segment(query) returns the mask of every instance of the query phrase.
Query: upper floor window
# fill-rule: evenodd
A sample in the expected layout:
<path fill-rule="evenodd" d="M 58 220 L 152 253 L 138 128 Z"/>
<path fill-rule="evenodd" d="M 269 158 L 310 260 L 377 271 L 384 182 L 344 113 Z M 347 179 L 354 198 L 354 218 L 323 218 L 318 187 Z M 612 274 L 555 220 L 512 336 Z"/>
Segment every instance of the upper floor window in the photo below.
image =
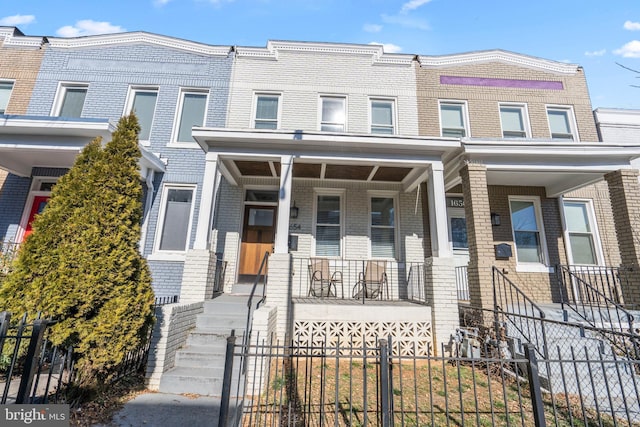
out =
<path fill-rule="evenodd" d="M 321 99 L 321 130 L 324 131 L 345 132 L 346 128 L 346 98 L 342 97 L 335 97 L 323 96 Z"/>
<path fill-rule="evenodd" d="M 395 258 L 396 254 L 396 239 L 395 198 L 386 196 L 381 196 L 373 195 L 370 199 L 370 222 L 371 244 L 371 256 L 375 258 Z"/>
<path fill-rule="evenodd" d="M 205 120 L 208 92 L 201 90 L 182 90 L 181 92 L 177 120 L 176 119 L 177 127 L 175 131 L 175 142 L 194 142 L 192 135 L 192 126 L 202 126 Z"/>
<path fill-rule="evenodd" d="M 156 104 L 158 93 L 157 88 L 148 88 L 136 87 L 131 89 L 128 102 L 127 113 L 135 112 L 141 129 L 139 135 L 139 141 L 147 141 L 150 139 L 150 135 Z"/>
<path fill-rule="evenodd" d="M 528 125 L 525 105 L 500 105 L 500 114 L 503 138 L 524 138 L 528 137 Z"/>
<path fill-rule="evenodd" d="M 255 123 L 254 127 L 257 129 L 278 129 L 279 101 L 280 96 L 276 94 L 258 94 L 256 98 Z"/>
<path fill-rule="evenodd" d="M 556 139 L 577 140 L 575 129 L 575 124 L 573 114 L 573 110 L 569 107 L 547 107 L 547 114 L 550 128 L 551 138 Z"/>
<path fill-rule="evenodd" d="M 89 85 L 80 83 L 62 83 L 59 88 L 56 102 L 54 107 L 54 111 L 52 115 L 56 116 L 73 118 L 77 118 L 81 117 Z"/>
<path fill-rule="evenodd" d="M 7 81 L 0 81 L 0 114 L 4 114 L 8 104 L 13 87 L 13 82 Z"/>
<path fill-rule="evenodd" d="M 441 136 L 459 138 L 468 136 L 466 113 L 466 103 L 462 102 L 458 102 L 440 101 Z"/>
<path fill-rule="evenodd" d="M 542 231 L 542 219 L 539 199 L 527 197 L 517 198 L 514 197 L 509 199 L 511 215 L 511 220 L 516 250 L 516 258 L 519 263 L 536 263 L 543 264 L 545 260 L 545 256 L 544 241 Z"/>
<path fill-rule="evenodd" d="M 394 108 L 394 104 L 393 100 L 371 99 L 371 133 L 386 134 L 395 134 Z"/>

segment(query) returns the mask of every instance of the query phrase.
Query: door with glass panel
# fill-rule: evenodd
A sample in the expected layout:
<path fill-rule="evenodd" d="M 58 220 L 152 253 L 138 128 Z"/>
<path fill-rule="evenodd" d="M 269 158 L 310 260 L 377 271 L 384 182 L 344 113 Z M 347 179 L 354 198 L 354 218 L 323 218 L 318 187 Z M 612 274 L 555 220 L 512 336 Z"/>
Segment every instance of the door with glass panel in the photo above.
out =
<path fill-rule="evenodd" d="M 239 273 L 241 280 L 243 276 L 253 276 L 257 275 L 265 252 L 271 253 L 273 249 L 275 234 L 276 215 L 277 209 L 275 206 L 263 206 L 247 205 L 245 209 L 241 247 Z M 263 270 L 263 275 L 267 272 Z"/>

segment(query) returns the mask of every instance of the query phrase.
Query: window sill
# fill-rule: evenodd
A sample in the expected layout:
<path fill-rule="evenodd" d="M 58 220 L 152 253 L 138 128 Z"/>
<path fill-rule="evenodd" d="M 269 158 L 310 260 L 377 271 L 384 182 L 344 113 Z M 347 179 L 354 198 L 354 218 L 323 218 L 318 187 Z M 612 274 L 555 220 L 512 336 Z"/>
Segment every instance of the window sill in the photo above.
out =
<path fill-rule="evenodd" d="M 532 264 L 520 263 L 516 265 L 516 272 L 531 273 L 554 273 L 556 269 L 552 266 L 547 266 L 543 264 L 531 263 Z"/>
<path fill-rule="evenodd" d="M 186 252 L 155 252 L 147 256 L 147 260 L 154 261 L 161 261 L 180 262 L 184 262 L 186 257 Z"/>
<path fill-rule="evenodd" d="M 194 142 L 171 142 L 166 145 L 167 148 L 190 149 L 201 149 L 200 145 Z"/>

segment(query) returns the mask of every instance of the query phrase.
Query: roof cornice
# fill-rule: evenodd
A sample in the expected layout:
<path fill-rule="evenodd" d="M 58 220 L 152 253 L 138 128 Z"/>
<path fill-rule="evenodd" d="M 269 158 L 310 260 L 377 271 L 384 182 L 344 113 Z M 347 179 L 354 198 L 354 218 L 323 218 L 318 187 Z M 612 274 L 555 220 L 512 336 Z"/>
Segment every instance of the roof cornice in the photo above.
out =
<path fill-rule="evenodd" d="M 448 55 L 436 56 L 417 56 L 421 67 L 430 68 L 440 68 L 465 65 L 470 65 L 479 63 L 497 61 L 560 74 L 574 74 L 579 70 L 579 65 L 575 64 L 569 64 L 501 50 L 488 50 Z"/>
<path fill-rule="evenodd" d="M 3 47 L 27 47 L 40 49 L 47 40 L 46 37 L 32 36 L 25 36 L 20 30 L 15 27 L 0 27 L 0 38 L 3 42 Z"/>
<path fill-rule="evenodd" d="M 51 47 L 65 49 L 98 47 L 110 45 L 138 43 L 144 43 L 181 50 L 193 53 L 210 56 L 228 56 L 231 50 L 231 46 L 214 46 L 185 40 L 146 32 L 128 32 L 124 33 L 107 34 L 70 38 L 49 38 L 48 40 Z"/>

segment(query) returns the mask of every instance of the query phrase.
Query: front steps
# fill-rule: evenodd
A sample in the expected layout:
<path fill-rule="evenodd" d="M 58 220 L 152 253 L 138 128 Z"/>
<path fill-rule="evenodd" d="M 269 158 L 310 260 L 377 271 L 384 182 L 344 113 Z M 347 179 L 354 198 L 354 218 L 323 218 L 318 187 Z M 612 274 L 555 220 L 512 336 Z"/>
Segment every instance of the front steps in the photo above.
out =
<path fill-rule="evenodd" d="M 239 343 L 246 327 L 247 307 L 248 296 L 238 295 L 228 295 L 224 294 L 212 300 L 205 301 L 203 313 L 197 316 L 195 329 L 190 332 L 185 346 L 176 352 L 175 366 L 163 374 L 160 381 L 159 391 L 164 393 L 183 394 L 194 394 L 212 396 L 221 396 L 227 338 L 234 329 Z M 234 366 L 234 373 L 233 378 L 237 382 L 239 366 Z M 237 391 L 237 384 L 232 384 L 232 391 Z"/>

